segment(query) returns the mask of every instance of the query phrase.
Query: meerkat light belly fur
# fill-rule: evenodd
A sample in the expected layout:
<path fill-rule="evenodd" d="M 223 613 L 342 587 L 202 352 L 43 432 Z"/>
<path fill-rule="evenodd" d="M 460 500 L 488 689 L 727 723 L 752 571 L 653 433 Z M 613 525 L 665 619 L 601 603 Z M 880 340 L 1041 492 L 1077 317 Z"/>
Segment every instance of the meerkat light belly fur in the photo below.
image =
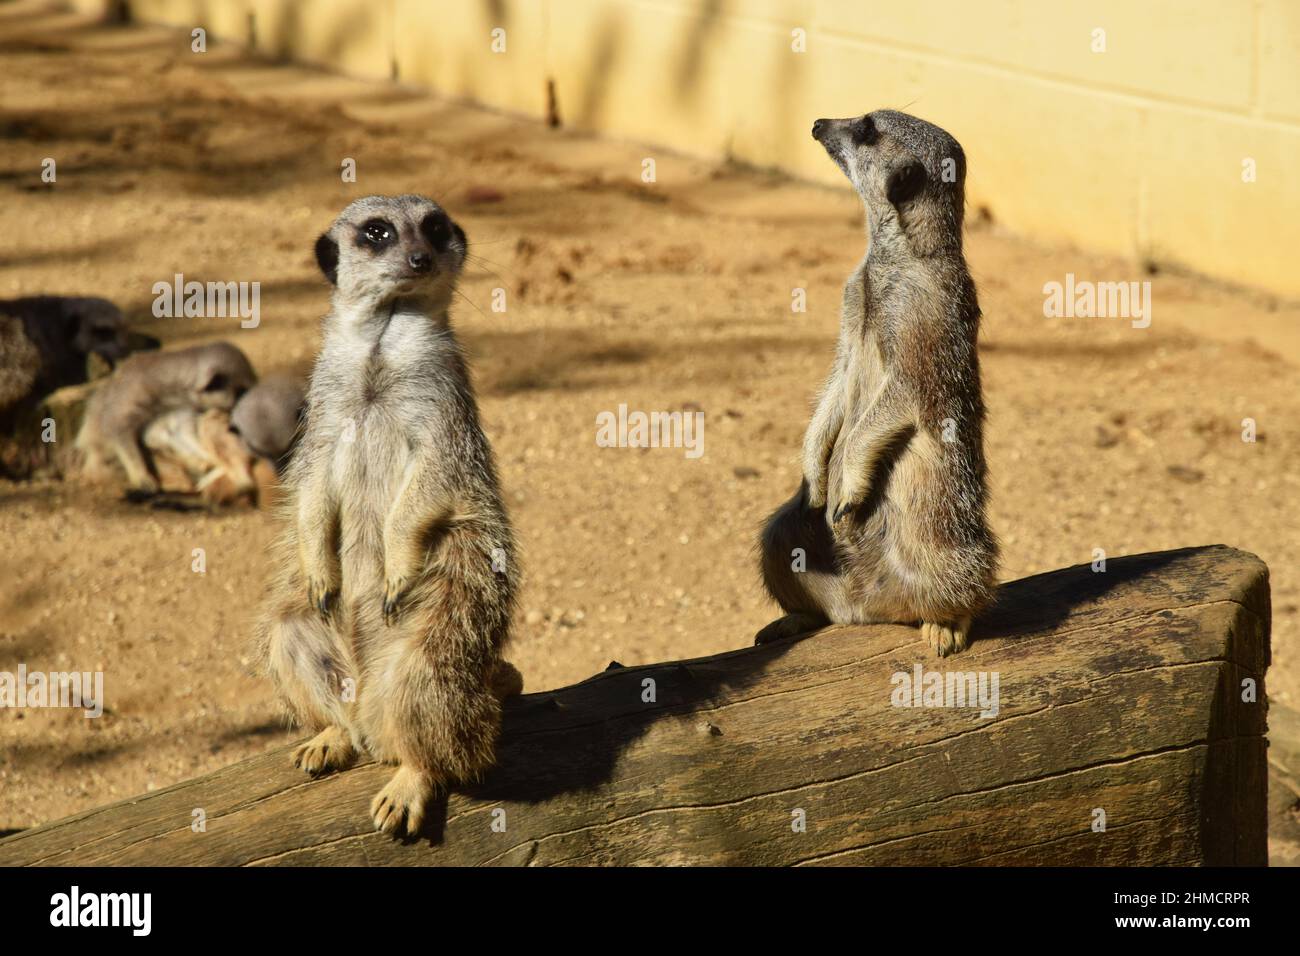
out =
<path fill-rule="evenodd" d="M 348 765 L 360 751 L 400 768 L 371 806 L 376 827 L 399 836 L 418 833 L 427 802 L 450 782 L 476 780 L 494 761 L 502 695 L 520 690 L 519 674 L 500 657 L 507 639 L 517 584 L 514 541 L 499 490 L 491 448 L 482 430 L 466 364 L 446 315 L 465 254 L 465 235 L 436 204 L 417 196 L 363 198 L 349 206 L 317 245 L 319 264 L 337 288 L 308 392 L 305 425 L 286 473 L 287 529 L 280 544 L 278 578 L 259 634 L 262 658 L 282 698 L 300 722 L 319 733 L 295 752 L 295 763 L 311 774 Z"/>
<path fill-rule="evenodd" d="M 769 519 L 760 542 L 762 574 L 769 592 L 788 614 L 759 632 L 758 643 L 806 632 L 828 623 L 920 623 L 925 642 L 940 656 L 966 649 L 972 618 L 992 600 L 998 548 L 985 519 L 986 483 L 982 433 L 984 414 L 976 343 L 981 310 L 962 252 L 965 159 L 959 143 L 943 130 L 909 115 L 885 110 L 855 118 L 817 121 L 812 133 L 857 189 L 868 215 L 869 251 L 845 284 L 837 354 L 805 436 L 801 489 Z"/>

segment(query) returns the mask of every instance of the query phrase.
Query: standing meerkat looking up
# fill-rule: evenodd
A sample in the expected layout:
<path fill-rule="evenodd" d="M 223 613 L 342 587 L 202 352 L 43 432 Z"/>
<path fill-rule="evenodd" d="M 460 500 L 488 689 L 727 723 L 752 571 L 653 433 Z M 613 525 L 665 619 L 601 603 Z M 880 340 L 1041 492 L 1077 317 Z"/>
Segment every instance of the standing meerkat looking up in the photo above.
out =
<path fill-rule="evenodd" d="M 500 696 L 520 690 L 518 672 L 502 660 L 516 594 L 515 546 L 461 348 L 449 327 L 448 309 L 467 251 L 466 235 L 437 204 L 420 196 L 366 197 L 350 204 L 315 245 L 318 264 L 335 287 L 310 385 L 303 429 L 286 474 L 287 527 L 267 613 L 258 630 L 260 654 L 285 705 L 317 736 L 296 750 L 294 763 L 311 774 L 348 766 L 360 751 L 399 768 L 371 805 L 375 828 L 400 836 L 419 832 L 428 800 L 452 781 L 472 781 L 493 764 L 501 717 Z"/>
<path fill-rule="evenodd" d="M 982 429 L 984 414 L 976 342 L 981 311 L 962 252 L 965 158 L 959 143 L 941 128 L 906 114 L 883 109 L 857 118 L 816 120 L 812 133 L 853 184 L 865 205 L 869 237 L 866 255 L 844 286 L 841 329 L 834 363 L 804 438 L 802 487 L 768 521 L 760 542 L 762 572 L 767 589 L 788 614 L 758 632 L 758 643 L 802 633 L 831 623 L 920 623 L 924 639 L 939 657 L 965 649 L 972 619 L 993 597 L 998 548 L 985 520 L 986 490 Z"/>

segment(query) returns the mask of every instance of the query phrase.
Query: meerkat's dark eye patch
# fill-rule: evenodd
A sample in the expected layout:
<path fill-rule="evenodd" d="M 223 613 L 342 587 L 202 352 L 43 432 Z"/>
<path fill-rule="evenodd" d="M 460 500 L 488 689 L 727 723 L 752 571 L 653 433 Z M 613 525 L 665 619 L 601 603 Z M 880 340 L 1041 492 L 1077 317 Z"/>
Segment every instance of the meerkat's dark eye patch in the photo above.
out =
<path fill-rule="evenodd" d="M 315 255 L 320 268 L 331 284 L 337 284 L 337 268 L 339 260 L 339 248 L 337 243 L 326 234 L 322 234 L 318 239 L 315 245 Z"/>
<path fill-rule="evenodd" d="M 378 251 L 391 245 L 397 240 L 397 231 L 393 225 L 386 220 L 375 218 L 365 222 L 360 229 L 358 244 L 368 244 Z"/>
<path fill-rule="evenodd" d="M 887 197 L 890 203 L 896 206 L 913 198 L 924 188 L 927 177 L 924 167 L 919 163 L 913 162 L 892 173 L 887 183 Z"/>
<path fill-rule="evenodd" d="M 850 135 L 855 146 L 873 145 L 879 140 L 879 133 L 874 122 L 868 114 L 853 122 L 850 128 Z"/>
<path fill-rule="evenodd" d="M 217 373 L 211 377 L 203 389 L 204 392 L 215 392 L 227 389 L 229 385 L 229 378 L 225 374 Z"/>
<path fill-rule="evenodd" d="M 425 216 L 420 225 L 421 232 L 435 250 L 440 252 L 445 251 L 453 235 L 453 229 L 457 228 L 446 213 L 442 211 L 436 211 Z"/>

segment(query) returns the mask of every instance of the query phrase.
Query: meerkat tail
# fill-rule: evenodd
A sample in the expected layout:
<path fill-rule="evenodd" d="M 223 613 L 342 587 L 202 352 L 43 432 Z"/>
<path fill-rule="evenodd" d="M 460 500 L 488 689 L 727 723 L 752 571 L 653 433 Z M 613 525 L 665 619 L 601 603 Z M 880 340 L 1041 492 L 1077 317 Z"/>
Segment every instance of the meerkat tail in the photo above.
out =
<path fill-rule="evenodd" d="M 390 718 L 397 731 L 393 748 L 402 760 L 442 778 L 463 781 L 476 781 L 494 762 L 495 745 L 501 724 L 500 691 L 515 682 L 498 657 L 509 625 L 508 581 L 492 569 L 490 554 L 497 543 L 486 540 L 482 530 L 456 526 L 439 542 L 423 599 L 417 596 L 409 613 L 419 621 L 415 644 L 402 666 L 396 669 L 390 685 Z"/>

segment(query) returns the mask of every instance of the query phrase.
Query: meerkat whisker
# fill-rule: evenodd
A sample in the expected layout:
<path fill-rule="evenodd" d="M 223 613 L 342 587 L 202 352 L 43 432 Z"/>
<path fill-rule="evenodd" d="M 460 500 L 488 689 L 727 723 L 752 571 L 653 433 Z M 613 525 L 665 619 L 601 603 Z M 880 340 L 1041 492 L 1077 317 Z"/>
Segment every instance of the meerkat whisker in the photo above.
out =
<path fill-rule="evenodd" d="M 486 315 L 471 299 L 458 289 L 453 289 L 453 292 L 458 295 L 472 307 L 475 311 L 479 313 L 480 317 L 486 318 Z"/>

